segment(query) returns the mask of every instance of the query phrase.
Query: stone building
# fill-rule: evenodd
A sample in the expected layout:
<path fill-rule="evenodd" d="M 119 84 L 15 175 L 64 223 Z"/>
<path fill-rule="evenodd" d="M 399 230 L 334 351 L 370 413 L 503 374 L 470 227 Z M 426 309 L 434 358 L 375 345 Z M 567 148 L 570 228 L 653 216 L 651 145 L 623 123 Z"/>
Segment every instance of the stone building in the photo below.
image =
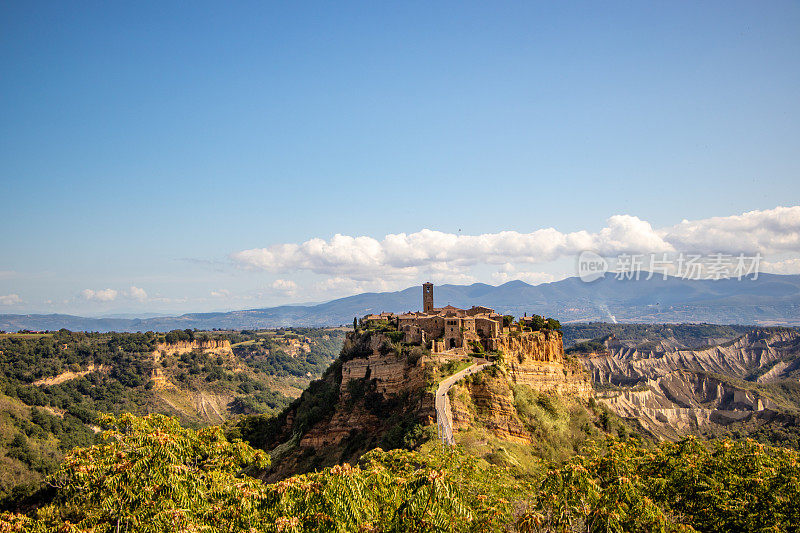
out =
<path fill-rule="evenodd" d="M 423 293 L 423 311 L 400 314 L 386 313 L 366 315 L 361 322 L 365 325 L 379 321 L 385 321 L 394 325 L 404 333 L 404 342 L 417 343 L 430 348 L 435 353 L 449 351 L 465 353 L 475 351 L 476 344 L 480 344 L 483 350 L 492 351 L 497 349 L 498 341 L 503 334 L 503 316 L 488 307 L 474 306 L 469 309 L 461 309 L 450 305 L 440 308 L 434 307 L 433 283 L 426 283 L 422 285 Z"/>

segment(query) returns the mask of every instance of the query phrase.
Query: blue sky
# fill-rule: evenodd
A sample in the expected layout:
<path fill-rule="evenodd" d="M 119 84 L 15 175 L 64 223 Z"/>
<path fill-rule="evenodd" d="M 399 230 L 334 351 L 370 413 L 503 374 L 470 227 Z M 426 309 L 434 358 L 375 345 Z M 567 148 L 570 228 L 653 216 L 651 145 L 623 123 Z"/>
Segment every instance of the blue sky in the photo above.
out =
<path fill-rule="evenodd" d="M 376 258 L 387 235 L 416 234 L 424 229 L 456 236 L 492 235 L 507 231 L 526 235 L 549 227 L 564 235 L 617 228 L 625 242 L 641 236 L 636 224 L 608 221 L 613 216 L 636 217 L 660 235 L 676 236 L 681 220 L 694 221 L 717 244 L 721 225 L 756 210 L 759 227 L 777 227 L 773 233 L 750 236 L 738 248 L 770 254 L 776 271 L 792 273 L 800 253 L 796 210 L 777 212 L 775 208 L 800 206 L 800 3 L 758 2 L 343 3 L 172 3 L 4 2 L 0 8 L 0 178 L 3 210 L 0 219 L 0 312 L 173 312 L 227 309 L 326 299 L 359 291 L 405 287 L 423 280 L 497 283 L 515 276 L 539 282 L 569 275 L 572 247 L 555 254 L 500 254 L 488 261 L 457 255 L 430 259 L 436 238 L 411 239 L 427 259 L 403 264 Z M 315 239 L 329 243 L 320 253 L 275 259 L 275 245 L 295 246 Z M 343 242 L 331 247 L 335 234 L 375 240 Z"/>

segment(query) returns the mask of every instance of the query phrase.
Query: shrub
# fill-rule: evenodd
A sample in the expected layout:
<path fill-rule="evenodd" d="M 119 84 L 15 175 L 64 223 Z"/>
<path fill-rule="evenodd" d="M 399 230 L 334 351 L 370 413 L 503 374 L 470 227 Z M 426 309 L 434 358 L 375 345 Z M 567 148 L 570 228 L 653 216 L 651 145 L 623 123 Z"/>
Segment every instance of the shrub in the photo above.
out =
<path fill-rule="evenodd" d="M 574 458 L 561 467 L 550 471 L 540 485 L 536 500 L 517 522 L 519 529 L 526 531 L 574 530 L 595 531 L 794 531 L 800 520 L 800 507 L 796 503 L 800 497 L 800 456 L 793 450 L 766 447 L 750 440 L 737 442 L 725 440 L 706 445 L 691 437 L 676 443 L 666 443 L 655 449 L 646 449 L 631 441 L 609 440 L 605 448 L 597 446 Z"/>

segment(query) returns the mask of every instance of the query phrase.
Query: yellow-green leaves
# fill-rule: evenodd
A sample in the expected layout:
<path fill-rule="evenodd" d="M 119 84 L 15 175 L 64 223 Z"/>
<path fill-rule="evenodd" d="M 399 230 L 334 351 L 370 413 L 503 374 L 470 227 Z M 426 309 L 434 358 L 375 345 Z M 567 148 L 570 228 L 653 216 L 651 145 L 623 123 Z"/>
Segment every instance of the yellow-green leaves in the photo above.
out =
<path fill-rule="evenodd" d="M 502 527 L 511 517 L 508 479 L 501 472 L 457 451 L 439 449 L 429 454 L 375 450 L 366 455 L 361 466 L 342 465 L 268 485 L 240 473 L 246 468 L 264 468 L 269 463 L 265 455 L 241 442 L 228 442 L 219 428 L 208 428 L 197 431 L 182 428 L 175 419 L 157 415 L 141 418 L 127 415 L 103 418 L 102 444 L 70 453 L 51 482 L 59 488 L 55 502 L 39 510 L 35 521 L 19 515 L 0 515 L 0 531 L 151 532 L 195 531 L 214 533 L 220 532 L 485 531 Z"/>
<path fill-rule="evenodd" d="M 750 441 L 724 441 L 705 443 L 691 437 L 677 443 L 666 443 L 652 451 L 630 442 L 610 441 L 605 449 L 598 447 L 574 458 L 560 468 L 552 470 L 542 482 L 537 496 L 518 520 L 517 525 L 521 531 L 617 531 L 796 531 L 800 522 L 800 473 L 797 451 L 766 446 Z"/>
<path fill-rule="evenodd" d="M 291 532 L 298 533 L 519 531 L 523 532 L 584 531 L 588 532 L 797 531 L 800 518 L 800 458 L 797 451 L 764 446 L 752 441 L 722 441 L 711 444 L 692 438 L 650 449 L 631 441 L 614 441 L 592 447 L 525 486 L 503 468 L 489 465 L 455 448 L 435 448 L 428 453 L 374 450 L 363 456 L 359 465 L 341 465 L 267 485 L 242 473 L 244 468 L 262 469 L 269 463 L 265 454 L 238 441 L 228 442 L 219 427 L 196 431 L 180 427 L 176 420 L 156 415 L 141 418 L 126 416 L 104 418 L 102 443 L 91 448 L 73 450 L 50 481 L 59 490 L 55 502 L 38 510 L 34 517 L 0 514 L 0 533 L 62 531 L 79 533 L 156 532 Z"/>
<path fill-rule="evenodd" d="M 246 467 L 262 468 L 268 465 L 267 455 L 240 442 L 227 442 L 220 428 L 212 427 L 197 431 L 182 428 L 175 419 L 159 415 L 152 415 L 140 418 L 127 414 L 119 417 L 105 416 L 99 421 L 106 430 L 102 435 L 102 443 L 90 448 L 73 450 L 50 481 L 59 488 L 56 503 L 41 511 L 40 526 L 58 528 L 76 527 L 76 531 L 175 531 L 179 529 L 217 531 L 220 523 L 244 527 L 249 525 L 247 517 L 232 516 L 231 510 L 252 506 L 252 500 L 263 499 L 264 487 L 259 481 L 238 475 Z"/>

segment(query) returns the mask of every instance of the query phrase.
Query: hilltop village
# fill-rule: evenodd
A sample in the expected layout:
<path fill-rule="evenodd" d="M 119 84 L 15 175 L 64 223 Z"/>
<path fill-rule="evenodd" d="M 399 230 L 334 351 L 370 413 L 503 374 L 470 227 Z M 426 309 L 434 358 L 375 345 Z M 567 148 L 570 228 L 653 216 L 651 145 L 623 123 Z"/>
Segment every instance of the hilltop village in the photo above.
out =
<path fill-rule="evenodd" d="M 492 441 L 531 444 L 536 438 L 515 409 L 519 394 L 545 394 L 562 395 L 580 403 L 588 402 L 592 387 L 579 364 L 565 357 L 559 321 L 535 315 L 516 318 L 483 306 L 461 309 L 453 306 L 435 307 L 433 283 L 422 285 L 422 312 L 369 314 L 356 321 L 354 329 L 347 333 L 339 360 L 289 408 L 271 422 L 270 429 L 259 433 L 260 448 L 278 450 L 276 465 L 268 474 L 269 480 L 278 480 L 293 472 L 306 471 L 345 460 L 356 461 L 361 454 L 375 446 L 387 449 L 402 447 L 424 433 L 424 428 L 434 424 L 450 443 L 462 432 L 479 431 Z M 483 370 L 469 378 L 461 379 L 472 367 Z"/>
<path fill-rule="evenodd" d="M 423 308 L 421 312 L 367 314 L 361 320 L 362 327 L 370 327 L 384 323 L 395 327 L 398 331 L 403 333 L 403 342 L 409 344 L 418 344 L 437 354 L 465 355 L 472 352 L 498 352 L 510 336 L 518 337 L 525 334 L 543 330 L 560 330 L 560 325 L 556 320 L 543 318 L 536 315 L 522 317 L 514 323 L 514 317 L 497 313 L 494 309 L 482 306 L 474 306 L 469 309 L 461 309 L 450 305 L 440 308 L 434 307 L 434 285 L 429 282 L 422 285 Z"/>

